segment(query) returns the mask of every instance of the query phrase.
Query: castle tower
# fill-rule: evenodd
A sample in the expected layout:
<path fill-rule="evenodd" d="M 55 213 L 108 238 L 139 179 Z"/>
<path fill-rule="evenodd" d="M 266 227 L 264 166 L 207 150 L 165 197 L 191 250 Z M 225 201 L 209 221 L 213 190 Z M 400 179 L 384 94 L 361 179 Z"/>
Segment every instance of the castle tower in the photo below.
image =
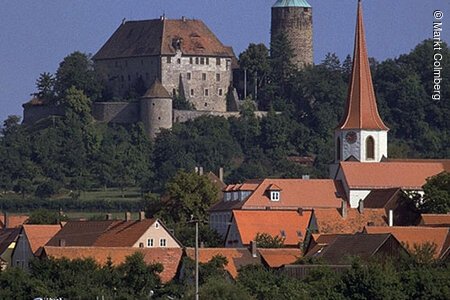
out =
<path fill-rule="evenodd" d="M 275 38 L 281 34 L 284 34 L 290 42 L 294 56 L 291 62 L 299 68 L 302 68 L 313 63 L 313 45 L 312 41 L 313 37 L 312 26 L 312 8 L 306 0 L 278 0 L 272 7 L 271 32 L 271 41 L 273 42 Z"/>
<path fill-rule="evenodd" d="M 161 128 L 166 129 L 172 128 L 172 118 L 173 113 L 172 98 L 167 91 L 162 85 L 160 81 L 157 79 L 140 100 L 140 110 L 141 120 L 144 124 L 147 133 L 150 138 L 154 139 Z"/>
<path fill-rule="evenodd" d="M 368 57 L 365 38 L 361 1 L 359 0 L 358 5 L 354 50 L 352 71 L 345 113 L 343 119 L 335 130 L 335 143 L 336 147 L 335 156 L 335 163 L 339 163 L 339 161 L 352 160 L 362 162 L 380 162 L 383 157 L 387 157 L 387 133 L 389 129 L 383 122 L 378 112 L 375 94 L 373 86 Z"/>

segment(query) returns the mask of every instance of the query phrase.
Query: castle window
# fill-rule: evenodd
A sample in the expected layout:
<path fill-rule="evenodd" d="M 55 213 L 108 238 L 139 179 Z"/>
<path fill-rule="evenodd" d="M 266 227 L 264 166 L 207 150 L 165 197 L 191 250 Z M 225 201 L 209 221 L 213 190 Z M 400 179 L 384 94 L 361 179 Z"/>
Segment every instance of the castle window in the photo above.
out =
<path fill-rule="evenodd" d="M 206 73 L 202 73 L 202 80 L 206 80 Z"/>
<path fill-rule="evenodd" d="M 208 105 L 209 104 L 205 103 L 204 106 L 207 107 Z"/>
<path fill-rule="evenodd" d="M 341 160 L 341 141 L 339 137 L 338 136 L 336 143 L 336 159 L 337 161 Z"/>
<path fill-rule="evenodd" d="M 191 73 L 188 72 L 187 75 L 187 80 L 191 80 Z"/>
<path fill-rule="evenodd" d="M 194 89 L 191 89 L 190 91 L 190 95 L 193 96 L 194 96 Z"/>
<path fill-rule="evenodd" d="M 181 59 L 178 58 L 177 60 L 177 64 L 181 64 Z"/>
<path fill-rule="evenodd" d="M 228 58 L 226 61 L 226 70 L 229 70 L 231 62 Z"/>
<path fill-rule="evenodd" d="M 216 81 L 220 81 L 221 78 L 220 73 L 217 73 L 216 76 Z"/>
<path fill-rule="evenodd" d="M 372 136 L 368 136 L 366 140 L 366 159 L 370 160 L 371 159 L 375 159 L 375 142 L 373 137 Z"/>
<path fill-rule="evenodd" d="M 216 58 L 216 65 L 220 66 L 221 64 L 221 58 L 217 57 L 219 58 Z"/>
<path fill-rule="evenodd" d="M 193 58 L 191 56 L 189 61 L 191 65 L 192 63 L 193 65 Z"/>
<path fill-rule="evenodd" d="M 158 120 L 161 120 L 161 117 L 158 117 Z"/>
<path fill-rule="evenodd" d="M 167 56 L 167 63 L 171 63 L 171 56 Z"/>
<path fill-rule="evenodd" d="M 218 95 L 221 96 L 223 95 L 223 91 L 220 87 L 220 89 L 218 89 Z"/>
<path fill-rule="evenodd" d="M 173 89 L 172 91 L 172 95 L 175 96 L 176 96 L 176 89 Z"/>
<path fill-rule="evenodd" d="M 205 60 L 202 56 L 202 58 L 200 58 L 200 64 L 203 65 L 205 64 Z"/>
<path fill-rule="evenodd" d="M 207 57 L 206 60 L 206 65 L 209 65 L 209 57 Z"/>
<path fill-rule="evenodd" d="M 204 96 L 209 96 L 209 91 L 210 90 L 206 89 L 204 91 Z"/>
<path fill-rule="evenodd" d="M 276 202 L 280 200 L 280 191 L 271 191 L 270 194 L 270 199 L 271 201 L 275 201 Z"/>
<path fill-rule="evenodd" d="M 305 7 L 304 10 L 304 12 L 308 12 L 309 10 L 309 9 Z"/>
<path fill-rule="evenodd" d="M 199 62 L 199 58 L 197 56 L 195 59 L 195 62 L 198 66 Z"/>

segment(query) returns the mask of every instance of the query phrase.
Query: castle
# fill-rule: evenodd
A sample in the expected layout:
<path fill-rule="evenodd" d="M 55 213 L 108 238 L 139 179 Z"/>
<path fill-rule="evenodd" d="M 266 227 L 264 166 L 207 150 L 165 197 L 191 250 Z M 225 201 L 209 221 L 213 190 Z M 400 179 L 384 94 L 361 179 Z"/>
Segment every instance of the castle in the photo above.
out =
<path fill-rule="evenodd" d="M 154 138 L 161 128 L 170 129 L 175 122 L 184 122 L 204 115 L 230 117 L 238 117 L 239 97 L 233 85 L 233 74 L 239 67 L 232 48 L 224 45 L 202 21 L 185 18 L 170 20 L 163 16 L 159 19 L 138 21 L 124 21 L 93 57 L 96 69 L 106 83 L 112 99 L 124 99 L 133 94 L 141 97 L 136 101 L 94 102 L 92 108 L 92 114 L 95 120 L 101 122 L 126 124 L 142 121 L 150 138 Z M 281 33 L 285 34 L 293 47 L 294 54 L 293 63 L 300 68 L 312 63 L 312 7 L 304 0 L 279 0 L 272 6 L 272 39 Z M 51 115 L 63 115 L 63 107 L 46 105 L 38 98 L 24 104 L 24 124 L 32 124 Z M 195 110 L 178 110 L 173 108 L 174 98 L 182 98 L 192 105 Z M 227 102 L 233 107 L 235 111 L 227 111 Z M 257 111 L 256 116 L 264 116 L 266 112 Z"/>

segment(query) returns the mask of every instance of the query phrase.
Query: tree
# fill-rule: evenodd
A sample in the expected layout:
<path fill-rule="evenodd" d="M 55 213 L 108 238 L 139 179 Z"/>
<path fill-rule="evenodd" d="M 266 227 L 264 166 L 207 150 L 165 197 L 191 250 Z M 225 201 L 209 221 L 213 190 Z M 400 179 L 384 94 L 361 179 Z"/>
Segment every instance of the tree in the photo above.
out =
<path fill-rule="evenodd" d="M 161 214 L 164 220 L 176 222 L 186 222 L 190 221 L 192 217 L 201 222 L 206 222 L 208 219 L 208 210 L 212 204 L 218 201 L 218 192 L 217 188 L 207 177 L 191 172 L 186 172 L 181 170 L 167 183 L 165 192 L 163 196 L 163 208 Z"/>
<path fill-rule="evenodd" d="M 450 212 L 450 172 L 443 172 L 428 179 L 427 178 L 427 183 L 423 187 L 424 194 L 423 199 L 417 203 L 421 212 L 424 213 L 442 213 L 444 214 Z"/>
<path fill-rule="evenodd" d="M 258 248 L 281 248 L 284 246 L 284 242 L 285 238 L 277 236 L 271 236 L 270 234 L 264 233 L 257 233 L 255 240 Z"/>
<path fill-rule="evenodd" d="M 37 93 L 32 94 L 41 99 L 51 102 L 54 100 L 55 94 L 55 82 L 56 82 L 55 78 L 51 73 L 45 72 L 40 74 L 38 80 L 37 78 L 36 83 Z"/>
<path fill-rule="evenodd" d="M 251 43 L 246 50 L 239 55 L 239 65 L 242 70 L 246 70 L 247 76 L 247 90 L 252 94 L 254 94 L 255 84 L 255 79 L 256 81 L 258 90 L 266 84 L 267 80 L 270 70 L 269 55 L 269 51 L 264 44 L 255 44 Z M 256 94 L 252 97 L 255 98 Z"/>
<path fill-rule="evenodd" d="M 58 224 L 59 222 L 67 220 L 67 216 L 62 216 L 59 212 L 51 211 L 44 209 L 37 209 L 32 212 L 28 220 L 28 224 Z"/>

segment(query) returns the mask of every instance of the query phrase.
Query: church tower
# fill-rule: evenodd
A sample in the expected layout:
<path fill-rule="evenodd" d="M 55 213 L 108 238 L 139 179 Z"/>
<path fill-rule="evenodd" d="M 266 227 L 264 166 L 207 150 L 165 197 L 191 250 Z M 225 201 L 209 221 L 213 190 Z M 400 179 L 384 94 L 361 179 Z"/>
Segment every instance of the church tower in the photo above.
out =
<path fill-rule="evenodd" d="M 313 62 L 313 50 L 312 13 L 312 6 L 305 0 L 278 0 L 272 7 L 271 32 L 271 42 L 281 34 L 285 35 L 290 43 L 293 51 L 293 56 L 292 63 L 298 67 L 296 68 L 302 68 L 306 65 L 311 65 Z"/>
<path fill-rule="evenodd" d="M 359 0 L 358 5 L 354 50 L 352 71 L 347 100 L 345 114 L 335 131 L 335 165 L 342 161 L 379 162 L 385 157 L 387 157 L 387 133 L 389 129 L 383 122 L 378 112 L 375 94 L 372 81 L 365 39 L 361 1 Z"/>

